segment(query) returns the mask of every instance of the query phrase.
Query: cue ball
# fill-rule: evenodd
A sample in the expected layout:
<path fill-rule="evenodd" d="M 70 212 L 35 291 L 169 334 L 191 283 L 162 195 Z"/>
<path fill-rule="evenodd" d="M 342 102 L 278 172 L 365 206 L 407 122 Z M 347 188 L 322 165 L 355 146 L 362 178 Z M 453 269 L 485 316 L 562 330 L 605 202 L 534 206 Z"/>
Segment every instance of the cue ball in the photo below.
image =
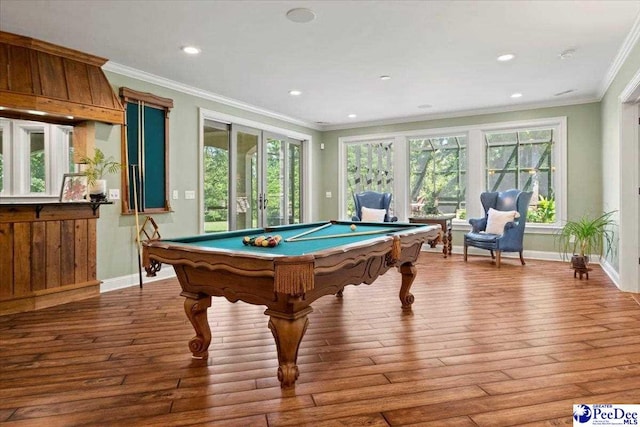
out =
<path fill-rule="evenodd" d="M 350 227 L 350 228 L 352 231 L 356 230 L 356 225 L 354 224 L 353 223 Z"/>

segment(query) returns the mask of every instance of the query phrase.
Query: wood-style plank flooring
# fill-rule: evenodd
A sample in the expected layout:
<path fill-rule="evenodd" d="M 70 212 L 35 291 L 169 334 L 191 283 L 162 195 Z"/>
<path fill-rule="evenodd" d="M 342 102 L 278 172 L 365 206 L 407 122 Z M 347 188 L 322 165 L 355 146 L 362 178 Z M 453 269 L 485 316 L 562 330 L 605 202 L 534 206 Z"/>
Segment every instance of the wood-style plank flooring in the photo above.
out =
<path fill-rule="evenodd" d="M 100 425 L 326 426 L 391 425 L 449 426 L 570 425 L 573 403 L 640 403 L 640 307 L 636 295 L 621 293 L 598 267 L 587 280 L 577 280 L 565 263 L 530 260 L 524 268 L 515 259 L 504 259 L 500 270 L 485 257 L 471 256 L 466 264 L 458 254 L 444 260 L 440 254 L 424 253 L 419 260 L 418 275 L 411 292 L 416 296 L 411 315 L 402 312 L 398 298 L 400 275 L 392 269 L 372 285 L 348 286 L 342 299 L 327 295 L 316 302 L 299 354 L 300 377 L 294 390 L 281 390 L 276 377 L 277 359 L 264 308 L 215 298 L 208 315 L 213 334 L 209 361 L 192 360 L 186 344 L 194 332 L 185 315 L 179 284 L 172 279 L 103 294 L 96 298 L 33 312 L 0 317 L 0 421 L 9 425 L 59 426 Z"/>

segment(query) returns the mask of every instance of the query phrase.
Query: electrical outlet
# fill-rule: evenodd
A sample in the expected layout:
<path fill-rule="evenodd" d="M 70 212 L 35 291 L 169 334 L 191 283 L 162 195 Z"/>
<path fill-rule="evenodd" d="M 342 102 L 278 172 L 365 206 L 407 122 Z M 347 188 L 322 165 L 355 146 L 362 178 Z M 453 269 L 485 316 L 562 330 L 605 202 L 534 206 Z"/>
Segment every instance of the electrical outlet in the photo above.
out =
<path fill-rule="evenodd" d="M 191 190 L 186 190 L 185 193 L 185 199 L 189 200 L 194 199 L 195 199 L 195 191 Z"/>
<path fill-rule="evenodd" d="M 110 200 L 119 200 L 120 198 L 120 193 L 119 189 L 109 189 L 108 194 L 109 201 Z"/>
<path fill-rule="evenodd" d="M 332 198 L 332 193 L 329 191 L 328 190 L 325 194 L 325 197 L 328 198 Z"/>
<path fill-rule="evenodd" d="M 172 195 L 173 200 L 178 200 L 179 198 L 179 191 L 177 190 L 173 190 Z"/>

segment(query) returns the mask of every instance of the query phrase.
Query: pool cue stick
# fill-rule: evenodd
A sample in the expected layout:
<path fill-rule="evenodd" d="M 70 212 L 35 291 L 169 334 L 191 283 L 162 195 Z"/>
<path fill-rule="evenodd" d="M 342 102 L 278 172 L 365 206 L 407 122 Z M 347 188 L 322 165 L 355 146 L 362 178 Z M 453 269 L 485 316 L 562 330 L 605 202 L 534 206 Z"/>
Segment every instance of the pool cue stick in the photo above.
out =
<path fill-rule="evenodd" d="M 145 106 L 145 102 L 141 100 L 141 152 L 139 162 L 139 173 L 140 177 L 139 184 L 140 200 L 139 205 L 141 210 L 145 212 L 145 195 L 146 189 L 144 183 L 143 178 L 145 174 L 145 116 L 144 112 Z"/>
<path fill-rule="evenodd" d="M 143 286 L 142 271 L 142 257 L 140 237 L 139 222 L 138 207 L 137 190 L 137 186 L 135 176 L 135 170 L 137 166 L 135 164 L 130 166 L 133 170 L 132 176 L 134 175 L 133 185 L 134 197 L 134 210 L 136 230 L 136 242 L 138 257 L 139 283 L 140 288 L 144 287 Z"/>
<path fill-rule="evenodd" d="M 330 222 L 314 228 L 305 232 L 299 234 L 285 239 L 285 242 L 293 241 L 301 237 L 315 232 L 323 229 L 333 224 Z"/>
<path fill-rule="evenodd" d="M 342 233 L 338 234 L 318 236 L 304 237 L 294 240 L 294 242 L 301 241 L 318 240 L 322 239 L 335 238 L 345 237 L 358 236 L 378 234 L 382 234 L 401 230 L 401 228 L 389 228 L 387 229 L 375 230 L 359 232 Z M 284 240 L 288 242 L 290 240 Z"/>

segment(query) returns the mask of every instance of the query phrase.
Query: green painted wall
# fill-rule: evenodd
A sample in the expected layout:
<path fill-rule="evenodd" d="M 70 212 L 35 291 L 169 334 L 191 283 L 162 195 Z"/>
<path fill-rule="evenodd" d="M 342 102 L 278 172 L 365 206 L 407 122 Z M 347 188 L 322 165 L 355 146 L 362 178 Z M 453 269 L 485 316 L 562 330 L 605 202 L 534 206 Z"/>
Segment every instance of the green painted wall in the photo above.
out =
<path fill-rule="evenodd" d="M 516 121 L 563 116 L 567 116 L 567 147 L 568 169 L 567 173 L 568 189 L 567 207 L 569 218 L 576 218 L 587 212 L 599 212 L 602 208 L 602 177 L 600 109 L 600 102 L 577 105 L 536 109 L 530 110 L 421 121 L 407 123 L 324 132 L 322 136 L 325 147 L 323 156 L 325 173 L 323 183 L 324 187 L 323 191 L 334 191 L 337 195 L 338 157 L 338 137 L 397 132 L 424 129 L 445 128 L 511 121 Z M 552 252 L 556 250 L 554 235 L 529 235 L 525 238 L 526 250 L 545 251 Z M 320 218 L 326 219 L 335 217 L 338 212 L 338 200 L 334 199 L 324 199 L 322 210 L 318 213 Z M 454 232 L 454 245 L 461 245 L 463 232 Z"/>

